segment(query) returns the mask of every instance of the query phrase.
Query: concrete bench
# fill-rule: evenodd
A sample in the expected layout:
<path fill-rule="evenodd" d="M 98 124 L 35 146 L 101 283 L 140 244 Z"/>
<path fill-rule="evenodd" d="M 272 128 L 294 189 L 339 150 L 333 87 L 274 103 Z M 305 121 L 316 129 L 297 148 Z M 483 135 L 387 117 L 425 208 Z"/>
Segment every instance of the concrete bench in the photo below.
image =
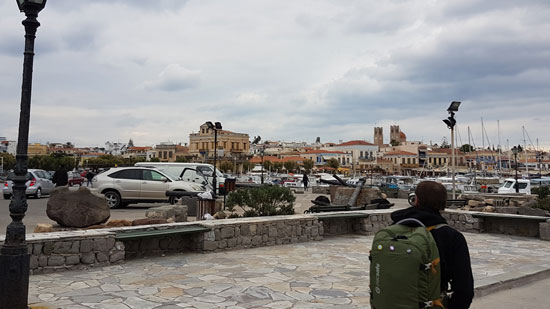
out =
<path fill-rule="evenodd" d="M 334 214 L 329 213 L 317 214 L 317 213 L 312 215 L 314 215 L 319 219 L 317 220 L 330 219 L 353 218 L 365 218 L 369 217 L 369 214 L 365 213 L 359 213 L 351 212 L 349 213 L 332 213 Z"/>
<path fill-rule="evenodd" d="M 117 233 L 115 239 L 118 240 L 129 240 L 145 238 L 152 237 L 156 237 L 176 235 L 180 235 L 200 233 L 207 232 L 211 230 L 211 228 L 198 225 L 189 225 L 171 229 L 142 230 L 127 232 L 121 232 Z"/>
<path fill-rule="evenodd" d="M 540 228 L 540 224 L 548 221 L 550 217 L 521 215 L 497 213 L 481 213 L 477 212 L 471 214 L 473 218 L 483 219 L 483 232 L 490 233 L 494 233 L 532 237 L 541 237 Z"/>

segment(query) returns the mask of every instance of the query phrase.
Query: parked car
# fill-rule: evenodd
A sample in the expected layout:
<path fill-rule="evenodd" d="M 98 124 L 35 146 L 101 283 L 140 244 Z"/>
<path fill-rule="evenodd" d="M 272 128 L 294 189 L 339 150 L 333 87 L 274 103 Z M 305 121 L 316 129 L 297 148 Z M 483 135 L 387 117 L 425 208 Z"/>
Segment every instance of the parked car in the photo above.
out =
<path fill-rule="evenodd" d="M 53 191 L 54 185 L 51 179 L 51 175 L 47 172 L 43 170 L 37 169 L 29 169 L 27 176 L 28 180 L 26 183 L 27 186 L 26 191 L 26 195 L 30 196 L 34 196 L 36 198 L 41 198 L 43 194 L 49 194 Z M 7 180 L 4 184 L 2 190 L 4 199 L 10 199 L 13 193 L 13 179 L 15 175 L 12 171 L 8 175 Z"/>
<path fill-rule="evenodd" d="M 120 168 L 113 168 L 107 171 L 97 175 L 93 178 L 91 191 L 96 194 L 103 194 L 107 199 L 108 204 L 110 208 L 117 208 L 124 207 L 131 203 L 154 202 L 172 202 L 166 195 L 166 191 L 204 192 L 206 189 L 204 185 L 176 179 L 175 177 L 158 169 L 146 167 L 122 167 Z"/>
<path fill-rule="evenodd" d="M 85 178 L 81 176 L 78 172 L 68 172 L 68 184 L 69 186 L 78 185 L 82 186 L 83 182 L 85 181 Z"/>

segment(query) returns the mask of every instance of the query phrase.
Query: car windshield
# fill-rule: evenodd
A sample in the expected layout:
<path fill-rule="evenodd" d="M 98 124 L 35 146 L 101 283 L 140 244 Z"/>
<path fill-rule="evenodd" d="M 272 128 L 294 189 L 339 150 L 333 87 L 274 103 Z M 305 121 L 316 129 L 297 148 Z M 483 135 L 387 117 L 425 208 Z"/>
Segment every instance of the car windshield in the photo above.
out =
<path fill-rule="evenodd" d="M 9 172 L 7 178 L 7 180 L 13 180 L 14 176 L 15 178 L 15 173 L 13 172 Z M 34 177 L 30 174 L 32 173 L 27 173 L 27 177 L 28 179 L 32 179 Z"/>

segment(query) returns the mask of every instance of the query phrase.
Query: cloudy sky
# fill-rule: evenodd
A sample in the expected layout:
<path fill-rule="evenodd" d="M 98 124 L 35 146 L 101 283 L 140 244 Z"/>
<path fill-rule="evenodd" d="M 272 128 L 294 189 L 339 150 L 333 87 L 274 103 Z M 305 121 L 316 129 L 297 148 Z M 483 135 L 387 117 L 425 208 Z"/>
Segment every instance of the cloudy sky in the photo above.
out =
<path fill-rule="evenodd" d="M 463 101 L 457 117 L 462 142 L 467 142 L 469 125 L 476 145 L 482 145 L 481 122 L 483 117 L 490 144 L 498 144 L 498 119 L 502 146 L 523 143 L 522 125 L 533 143 L 550 148 L 550 3 L 546 0 L 417 0 L 369 1 L 305 0 L 297 1 L 245 0 L 223 1 L 199 0 L 50 0 L 38 18 L 42 25 L 37 32 L 30 142 L 72 142 L 79 146 L 101 146 L 107 140 L 125 142 L 132 138 L 136 145 L 152 145 L 161 141 L 188 142 L 188 135 L 206 121 L 221 121 L 225 129 L 273 140 L 313 142 L 318 135 L 322 142 L 357 139 L 373 140 L 373 126 L 384 126 L 385 141 L 389 143 L 389 125 L 398 124 L 410 140 L 438 143 L 449 133 L 442 121 L 452 100 Z M 15 1 L 1 1 L 0 9 L 0 136 L 17 139 L 24 30 L 20 23 L 24 16 L 18 12 Z"/>

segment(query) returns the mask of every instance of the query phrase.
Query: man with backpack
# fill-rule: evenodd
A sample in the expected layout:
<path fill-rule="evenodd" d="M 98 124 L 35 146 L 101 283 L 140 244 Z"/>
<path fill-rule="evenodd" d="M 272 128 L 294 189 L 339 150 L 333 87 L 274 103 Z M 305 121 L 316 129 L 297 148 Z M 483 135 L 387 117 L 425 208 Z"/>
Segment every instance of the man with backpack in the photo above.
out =
<path fill-rule="evenodd" d="M 468 309 L 474 296 L 473 278 L 468 248 L 465 238 L 461 233 L 447 225 L 440 213 L 446 207 L 447 193 L 446 188 L 437 182 L 425 181 L 417 185 L 415 206 L 397 211 L 390 214 L 394 224 L 379 231 L 375 236 L 371 253 L 371 306 L 375 309 L 398 308 L 431 308 Z"/>

